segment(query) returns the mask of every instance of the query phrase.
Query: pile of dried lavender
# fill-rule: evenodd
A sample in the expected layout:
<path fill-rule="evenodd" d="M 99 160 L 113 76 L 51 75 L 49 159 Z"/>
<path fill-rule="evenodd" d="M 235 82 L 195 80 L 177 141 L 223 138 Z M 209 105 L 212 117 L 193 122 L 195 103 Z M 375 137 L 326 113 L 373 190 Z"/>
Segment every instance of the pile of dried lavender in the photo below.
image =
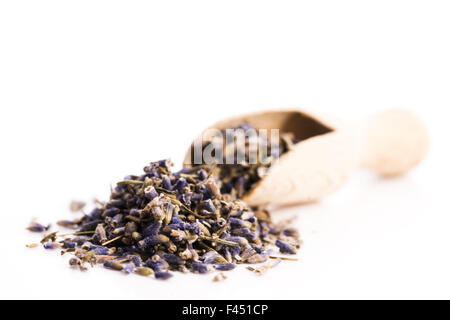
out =
<path fill-rule="evenodd" d="M 281 155 L 290 150 L 294 144 L 299 142 L 292 133 L 286 132 L 281 133 L 276 145 L 273 145 L 273 140 L 247 123 L 243 123 L 238 126 L 228 129 L 221 130 L 220 139 L 213 139 L 204 142 L 203 149 L 210 147 L 219 152 L 222 159 L 221 164 L 216 166 L 213 174 L 219 178 L 222 183 L 221 192 L 226 193 L 233 194 L 235 198 L 240 199 L 249 191 L 253 188 L 258 181 L 266 174 L 273 161 Z M 245 140 L 245 146 L 240 148 L 236 144 L 235 137 L 228 135 L 236 135 L 237 130 L 242 130 L 242 133 L 246 133 Z M 231 154 L 232 163 L 227 163 L 227 157 Z M 266 154 L 260 154 L 259 148 L 267 151 Z"/>
<path fill-rule="evenodd" d="M 246 263 L 251 264 L 267 262 L 262 268 L 252 268 L 256 273 L 261 273 L 282 259 L 293 260 L 272 255 L 275 248 L 282 254 L 295 254 L 300 244 L 297 231 L 282 224 L 273 224 L 268 211 L 258 208 L 251 209 L 239 199 L 241 192 L 236 192 L 236 188 L 242 188 L 242 177 L 246 185 L 255 180 L 254 176 L 263 163 L 249 166 L 242 163 L 234 165 L 234 167 L 205 165 L 187 168 L 175 173 L 170 170 L 171 162 L 166 160 L 151 163 L 140 176 L 128 176 L 115 187 L 107 203 L 97 202 L 98 206 L 93 211 L 74 221 L 65 220 L 57 222 L 59 226 L 77 230 L 71 234 L 62 235 L 55 232 L 46 235 L 41 242 L 46 249 L 62 248 L 62 254 L 69 253 L 74 255 L 69 262 L 71 266 L 85 270 L 87 265 L 103 264 L 107 268 L 146 276 L 154 274 L 156 279 L 166 279 L 172 276 L 171 271 L 206 273 L 214 270 L 225 271 L 234 269 L 237 264 Z M 30 231 L 45 231 L 49 228 L 33 222 Z M 84 203 L 72 203 L 71 208 L 75 211 L 82 210 Z M 287 144 L 281 152 L 288 150 Z M 222 279 L 227 277 L 215 277 Z"/>

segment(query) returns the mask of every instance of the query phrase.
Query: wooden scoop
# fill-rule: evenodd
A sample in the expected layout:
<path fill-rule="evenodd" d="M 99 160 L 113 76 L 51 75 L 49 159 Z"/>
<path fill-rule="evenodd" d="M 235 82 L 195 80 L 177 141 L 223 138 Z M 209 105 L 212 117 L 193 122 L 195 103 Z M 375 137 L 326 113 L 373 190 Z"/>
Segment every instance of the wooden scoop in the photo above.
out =
<path fill-rule="evenodd" d="M 292 132 L 300 142 L 294 145 L 291 151 L 283 154 L 270 168 L 267 173 L 242 199 L 250 205 L 282 205 L 314 201 L 330 193 L 342 185 L 353 171 L 359 167 L 373 169 L 383 176 L 395 176 L 403 174 L 419 163 L 425 156 L 428 149 L 428 134 L 423 121 L 409 111 L 394 109 L 376 114 L 355 124 L 347 124 L 327 116 L 292 109 L 261 112 L 237 116 L 218 122 L 207 129 L 219 129 L 232 128 L 245 122 L 259 129 L 278 129 L 282 132 Z M 192 145 L 184 160 L 184 165 L 190 165 Z"/>

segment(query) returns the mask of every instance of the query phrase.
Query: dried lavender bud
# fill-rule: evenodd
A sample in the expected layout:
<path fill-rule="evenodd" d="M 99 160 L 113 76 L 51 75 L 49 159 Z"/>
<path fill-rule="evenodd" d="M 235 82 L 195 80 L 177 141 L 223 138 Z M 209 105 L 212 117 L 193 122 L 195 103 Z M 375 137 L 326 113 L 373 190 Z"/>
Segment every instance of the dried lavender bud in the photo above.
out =
<path fill-rule="evenodd" d="M 174 254 L 170 253 L 162 253 L 162 257 L 165 261 L 171 265 L 177 265 L 184 264 L 184 260 L 180 257 Z"/>
<path fill-rule="evenodd" d="M 107 247 L 96 245 L 90 245 L 89 248 L 89 250 L 93 252 L 94 254 L 99 255 L 107 255 L 111 253 L 111 250 Z"/>
<path fill-rule="evenodd" d="M 133 255 L 129 256 L 130 261 L 136 266 L 134 267 L 141 267 L 142 265 L 142 261 L 140 257 L 136 255 Z"/>
<path fill-rule="evenodd" d="M 159 235 L 149 236 L 138 242 L 139 247 L 142 251 L 147 252 L 153 247 L 159 244 L 164 244 L 169 242 L 169 238 L 167 236 L 160 234 L 162 235 Z"/>
<path fill-rule="evenodd" d="M 209 199 L 205 201 L 204 204 L 206 210 L 212 213 L 215 213 L 217 209 L 215 207 L 212 201 L 210 200 L 212 199 Z"/>
<path fill-rule="evenodd" d="M 155 271 L 154 274 L 156 279 L 165 280 L 166 280 L 172 277 L 173 275 L 172 273 L 163 271 Z"/>
<path fill-rule="evenodd" d="M 50 224 L 46 226 L 43 225 L 37 222 L 34 221 L 33 220 L 27 228 L 27 230 L 34 232 L 42 232 L 47 231 L 50 227 L 51 226 Z"/>
<path fill-rule="evenodd" d="M 72 241 L 63 241 L 63 247 L 66 248 L 74 248 L 76 247 L 76 243 Z"/>
<path fill-rule="evenodd" d="M 210 271 L 211 271 L 210 265 L 199 262 L 192 262 L 192 268 L 193 272 L 196 272 L 201 274 L 206 273 L 207 273 Z"/>
<path fill-rule="evenodd" d="M 108 217 L 112 217 L 119 213 L 120 211 L 121 210 L 115 207 L 111 207 L 113 208 L 106 209 L 103 213 L 103 216 Z"/>
<path fill-rule="evenodd" d="M 93 221 L 87 222 L 84 224 L 82 224 L 79 230 L 79 231 L 83 232 L 90 231 L 94 231 L 96 228 L 98 224 L 102 222 L 102 220 L 95 220 Z"/>
<path fill-rule="evenodd" d="M 115 261 L 110 260 L 106 260 L 103 265 L 104 265 L 105 268 L 107 268 L 120 271 L 124 268 L 123 265 Z"/>
<path fill-rule="evenodd" d="M 214 265 L 215 269 L 221 271 L 226 271 L 233 270 L 235 268 L 235 264 L 231 263 L 218 263 Z"/>
<path fill-rule="evenodd" d="M 208 174 L 204 169 L 200 169 L 197 173 L 199 181 L 200 180 L 201 181 L 207 179 L 208 175 Z"/>
<path fill-rule="evenodd" d="M 147 260 L 145 263 L 146 266 L 154 270 L 155 271 L 162 271 L 167 270 L 167 267 L 164 263 L 151 261 L 152 260 Z"/>
<path fill-rule="evenodd" d="M 158 221 L 151 224 L 147 227 L 144 229 L 143 234 L 146 237 L 159 235 L 158 234 L 161 228 L 162 224 L 162 223 Z"/>
<path fill-rule="evenodd" d="M 172 185 L 170 179 L 167 175 L 164 175 L 162 181 L 162 187 L 167 190 L 171 191 L 172 189 Z"/>
<path fill-rule="evenodd" d="M 147 199 L 151 201 L 152 200 L 158 195 L 154 187 L 153 186 L 149 186 L 144 189 L 144 194 Z"/>
<path fill-rule="evenodd" d="M 124 269 L 120 270 L 126 274 L 129 274 L 134 272 L 135 268 L 135 266 L 133 264 L 129 263 L 124 265 L 123 264 L 123 268 Z"/>
<path fill-rule="evenodd" d="M 277 238 L 275 245 L 279 248 L 281 253 L 294 254 L 296 254 L 296 248 L 289 244 L 278 239 Z"/>
<path fill-rule="evenodd" d="M 46 249 L 51 249 L 49 250 L 60 248 L 60 245 L 58 243 L 54 242 L 47 242 L 43 244 L 43 247 Z"/>
<path fill-rule="evenodd" d="M 184 188 L 186 185 L 186 179 L 182 178 L 180 178 L 175 184 L 173 187 L 173 189 L 177 190 L 181 192 Z"/>

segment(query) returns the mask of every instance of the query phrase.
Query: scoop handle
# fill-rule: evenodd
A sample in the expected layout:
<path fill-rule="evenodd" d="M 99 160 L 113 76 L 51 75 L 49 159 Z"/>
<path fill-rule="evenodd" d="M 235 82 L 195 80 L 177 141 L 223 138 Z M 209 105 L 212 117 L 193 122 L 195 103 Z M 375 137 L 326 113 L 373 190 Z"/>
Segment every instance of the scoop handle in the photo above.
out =
<path fill-rule="evenodd" d="M 360 163 L 362 167 L 368 168 L 376 171 L 383 176 L 394 176 L 403 174 L 422 161 L 428 150 L 429 142 L 427 129 L 423 121 L 416 115 L 412 112 L 400 109 L 390 109 L 392 110 L 383 111 L 363 120 L 359 124 L 359 128 L 361 147 L 361 156 Z"/>

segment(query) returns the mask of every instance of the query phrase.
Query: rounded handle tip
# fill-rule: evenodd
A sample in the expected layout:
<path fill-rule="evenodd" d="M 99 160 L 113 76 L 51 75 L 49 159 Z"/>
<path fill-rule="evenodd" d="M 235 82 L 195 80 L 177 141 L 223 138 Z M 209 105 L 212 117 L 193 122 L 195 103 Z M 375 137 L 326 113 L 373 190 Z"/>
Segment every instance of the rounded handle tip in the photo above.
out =
<path fill-rule="evenodd" d="M 362 164 L 363 166 L 374 170 L 383 176 L 397 176 L 405 173 L 423 160 L 428 150 L 429 144 L 429 140 L 427 128 L 422 120 L 412 112 L 400 109 L 392 109 L 374 115 L 363 122 L 362 130 L 364 134 Z"/>

